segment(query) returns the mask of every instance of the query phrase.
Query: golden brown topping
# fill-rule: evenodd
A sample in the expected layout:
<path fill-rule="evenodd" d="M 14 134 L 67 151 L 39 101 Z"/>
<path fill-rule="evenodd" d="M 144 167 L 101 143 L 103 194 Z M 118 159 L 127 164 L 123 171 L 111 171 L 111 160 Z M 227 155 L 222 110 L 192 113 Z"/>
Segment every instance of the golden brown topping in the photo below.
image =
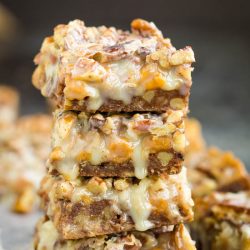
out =
<path fill-rule="evenodd" d="M 81 201 L 83 201 L 83 203 L 89 205 L 87 204 L 91 204 L 92 200 L 92 198 L 90 196 L 86 195 L 81 195 L 80 199 L 81 197 Z"/>
<path fill-rule="evenodd" d="M 114 186 L 116 190 L 121 191 L 122 191 L 129 187 L 129 184 L 127 180 L 125 179 L 119 179 L 114 181 Z"/>
<path fill-rule="evenodd" d="M 72 76 L 73 80 L 77 80 L 93 82 L 98 82 L 102 81 L 106 73 L 106 70 L 98 63 L 94 60 L 93 59 L 79 58 L 74 67 L 72 71 Z"/>
<path fill-rule="evenodd" d="M 113 143 L 109 144 L 110 156 L 114 161 L 120 163 L 118 162 L 123 162 L 130 159 L 131 157 L 132 151 L 132 147 L 126 141 L 122 140 L 115 142 L 111 142 Z"/>
<path fill-rule="evenodd" d="M 152 64 L 144 67 L 141 71 L 141 78 L 138 84 L 144 86 L 146 90 L 150 90 L 159 88 L 159 89 L 163 87 L 166 81 L 164 75 L 157 71 L 157 66 Z"/>
<path fill-rule="evenodd" d="M 192 47 L 186 47 L 186 48 L 175 51 L 171 56 L 169 60 L 169 63 L 172 65 L 180 65 L 182 64 L 195 62 L 194 54 L 191 48 Z"/>
<path fill-rule="evenodd" d="M 177 129 L 175 125 L 171 123 L 167 124 L 164 124 L 160 127 L 151 128 L 150 131 L 153 135 L 162 136 L 170 135 L 171 134 L 175 132 L 176 130 Z M 179 125 L 178 127 L 180 128 Z"/>
<path fill-rule="evenodd" d="M 174 112 L 170 113 L 168 117 L 167 118 L 167 122 L 170 123 L 175 123 L 181 121 L 183 118 L 183 112 L 179 111 Z"/>
<path fill-rule="evenodd" d="M 72 195 L 73 189 L 73 187 L 70 182 L 59 182 L 56 186 L 55 194 L 55 198 L 57 199 L 61 199 L 70 200 Z"/>
<path fill-rule="evenodd" d="M 183 153 L 185 149 L 186 143 L 186 139 L 184 134 L 182 134 L 178 131 L 176 132 L 175 133 L 173 139 L 174 140 L 173 145 L 174 150 L 178 151 L 176 152 L 181 152 Z"/>
<path fill-rule="evenodd" d="M 91 154 L 87 152 L 83 151 L 81 152 L 76 156 L 76 160 L 79 162 L 86 161 L 90 160 Z"/>
<path fill-rule="evenodd" d="M 161 67 L 165 69 L 166 69 L 170 68 L 169 57 L 170 50 L 169 52 L 168 49 L 164 48 L 159 50 L 158 50 L 153 53 L 149 55 L 148 55 L 146 59 L 149 64 L 151 61 L 156 62 L 158 62 Z"/>
<path fill-rule="evenodd" d="M 87 189 L 91 192 L 96 195 L 105 193 L 107 190 L 107 186 L 105 182 L 100 178 L 96 177 L 92 177 L 88 182 L 87 185 Z"/>
<path fill-rule="evenodd" d="M 171 142 L 170 138 L 166 137 L 168 136 L 163 136 L 157 137 L 159 136 L 154 136 L 148 139 L 150 140 L 146 141 L 145 139 L 145 144 L 149 145 L 150 149 L 152 149 L 152 152 L 157 152 L 167 150 L 171 147 Z"/>
<path fill-rule="evenodd" d="M 36 88 L 40 89 L 44 86 L 44 82 L 46 82 L 46 79 L 44 67 L 39 65 L 34 71 L 32 75 L 32 82 L 33 84 Z M 40 55 L 39 53 L 38 55 Z"/>
<path fill-rule="evenodd" d="M 150 36 L 149 35 L 157 36 L 161 38 L 162 38 L 162 34 L 152 22 L 150 23 L 142 19 L 136 19 L 132 21 L 131 26 L 133 30 L 136 30 L 140 32 L 144 35 L 146 36 L 146 35 Z"/>
<path fill-rule="evenodd" d="M 51 162 L 56 161 L 62 160 L 65 156 L 64 152 L 62 151 L 61 147 L 57 146 L 59 147 L 55 147 L 50 154 L 50 157 L 49 157 L 51 161 Z"/>
<path fill-rule="evenodd" d="M 67 99 L 68 98 L 70 100 L 82 100 L 85 98 L 90 96 L 91 94 L 87 89 L 87 88 L 86 84 L 82 81 L 78 80 L 74 80 L 69 77 L 66 77 L 65 84 L 66 82 L 66 86 L 64 90 L 64 93 Z"/>
<path fill-rule="evenodd" d="M 191 74 L 193 70 L 194 69 L 188 66 L 190 65 L 185 64 L 184 65 L 180 65 L 176 67 L 175 72 L 185 79 L 191 83 L 192 77 L 191 79 Z"/>
<path fill-rule="evenodd" d="M 118 101 L 126 105 L 130 105 L 134 97 L 139 96 L 150 102 L 154 96 L 153 92 L 143 95 L 148 91 L 159 89 L 166 91 L 179 90 L 183 85 L 187 90 L 185 95 L 187 96 L 191 83 L 191 63 L 194 62 L 194 56 L 190 46 L 178 51 L 173 47 L 168 39 L 164 39 L 161 33 L 154 24 L 141 19 L 135 19 L 131 25 L 132 29 L 131 33 L 103 26 L 99 27 L 86 27 L 83 21 L 77 20 L 70 22 L 66 25 L 59 25 L 55 28 L 53 36 L 45 39 L 40 52 L 35 58 L 35 62 L 38 66 L 33 75 L 33 82 L 35 86 L 41 90 L 42 94 L 48 97 L 56 97 L 58 102 L 63 92 L 64 95 L 63 101 L 59 105 L 65 108 L 72 109 L 77 100 L 77 104 L 84 107 L 82 110 L 93 112 L 112 100 Z"/>

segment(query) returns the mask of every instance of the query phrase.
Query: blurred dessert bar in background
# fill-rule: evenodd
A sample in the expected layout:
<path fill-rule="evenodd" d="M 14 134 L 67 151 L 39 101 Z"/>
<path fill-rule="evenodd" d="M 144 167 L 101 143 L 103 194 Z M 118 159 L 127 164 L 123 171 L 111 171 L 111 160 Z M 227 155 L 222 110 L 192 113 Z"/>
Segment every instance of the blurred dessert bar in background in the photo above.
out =
<path fill-rule="evenodd" d="M 15 90 L 5 86 L 0 86 L 0 127 L 1 131 L 0 136 L 0 196 L 1 200 L 9 200 L 14 211 L 23 213 L 31 211 L 38 200 L 37 191 L 40 181 L 44 175 L 46 167 L 45 162 L 49 154 L 50 148 L 50 137 L 52 122 L 51 116 L 41 114 L 18 117 L 18 113 L 19 95 Z"/>
<path fill-rule="evenodd" d="M 250 249 L 250 194 L 249 190 L 244 192 L 233 193 L 213 192 L 211 195 L 197 201 L 196 206 L 195 222 L 192 223 L 192 232 L 196 239 L 198 244 L 202 250 L 216 250 L 220 249 L 235 250 L 237 249 L 242 250 L 246 250 Z"/>
<path fill-rule="evenodd" d="M 17 119 L 19 107 L 19 95 L 16 90 L 6 85 L 0 85 L 0 128 L 3 129 L 4 129 L 5 125 L 7 127 L 11 126 L 13 122 Z M 2 135 L 0 135 L 0 138 L 4 136 Z"/>
<path fill-rule="evenodd" d="M 186 135 L 189 141 L 188 149 L 186 152 L 188 161 L 186 163 L 188 170 L 188 179 L 190 183 L 195 204 L 194 212 L 195 216 L 194 221 L 188 225 L 191 230 L 191 235 L 196 241 L 198 249 L 205 250 L 216 250 L 220 249 L 235 250 L 246 250 L 250 249 L 250 226 L 249 221 L 250 197 L 250 179 L 247 170 L 242 162 L 230 152 L 220 150 L 214 147 L 207 148 L 204 143 L 199 122 L 194 120 L 186 120 Z"/>
<path fill-rule="evenodd" d="M 206 147 L 206 144 L 202 134 L 201 127 L 198 121 L 194 119 L 186 119 L 185 123 L 186 127 L 186 137 L 189 144 L 185 153 L 185 164 L 187 168 L 188 176 L 192 191 L 192 195 L 194 199 L 207 195 L 216 190 L 231 192 L 236 192 L 244 190 L 250 190 L 250 179 L 245 165 L 231 152 L 227 151 L 223 151 L 215 147 Z"/>

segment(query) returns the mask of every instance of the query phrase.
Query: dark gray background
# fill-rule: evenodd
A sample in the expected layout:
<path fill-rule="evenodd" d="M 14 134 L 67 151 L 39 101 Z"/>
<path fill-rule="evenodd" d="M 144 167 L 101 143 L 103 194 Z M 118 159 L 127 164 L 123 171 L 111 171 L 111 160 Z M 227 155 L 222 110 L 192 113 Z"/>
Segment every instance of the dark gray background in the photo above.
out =
<path fill-rule="evenodd" d="M 212 0 L 208 1 L 196 0 L 187 1 L 161 0 L 148 1 L 116 0 L 88 0 L 60 1 L 45 0 L 41 1 L 31 0 L 8 0 L 2 1 L 15 15 L 19 23 L 19 35 L 9 46 L 8 53 L 1 57 L 0 66 L 0 81 L 16 86 L 22 93 L 22 103 L 21 112 L 25 114 L 46 110 L 45 102 L 38 91 L 31 86 L 31 74 L 34 68 L 32 58 L 38 51 L 44 37 L 52 33 L 53 27 L 59 23 L 64 23 L 76 18 L 83 19 L 87 25 L 114 25 L 118 27 L 128 29 L 130 21 L 134 18 L 139 17 L 154 21 L 158 27 L 162 29 L 164 35 L 169 36 L 176 47 L 180 48 L 186 45 L 191 45 L 195 52 L 197 61 L 193 75 L 193 85 L 191 99 L 190 116 L 194 116 L 202 122 L 206 138 L 209 144 L 214 144 L 224 149 L 233 150 L 246 164 L 250 166 L 250 135 L 249 130 L 250 114 L 249 110 L 250 106 L 249 96 L 250 82 L 250 2 L 241 0 L 236 1 L 226 0 Z"/>

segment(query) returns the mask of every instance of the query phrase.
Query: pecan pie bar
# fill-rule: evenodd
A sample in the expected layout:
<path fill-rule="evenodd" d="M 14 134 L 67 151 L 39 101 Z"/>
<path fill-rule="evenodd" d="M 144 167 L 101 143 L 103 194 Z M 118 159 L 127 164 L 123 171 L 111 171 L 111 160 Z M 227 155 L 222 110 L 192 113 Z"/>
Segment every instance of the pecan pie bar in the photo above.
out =
<path fill-rule="evenodd" d="M 87 178 L 83 178 L 73 181 L 66 181 L 60 176 L 54 176 L 48 175 L 44 178 L 40 192 L 43 202 L 43 206 L 47 214 L 54 223 L 57 229 L 62 235 L 63 239 L 77 239 L 85 237 L 93 237 L 99 235 L 129 231 L 134 230 L 144 231 L 153 228 L 164 226 L 173 225 L 191 220 L 193 216 L 192 208 L 193 204 L 190 189 L 187 182 L 186 175 L 186 170 L 184 167 L 181 173 L 174 175 L 165 175 L 146 178 L 139 180 L 135 178 L 101 178 L 97 177 Z"/>
<path fill-rule="evenodd" d="M 192 168 L 188 168 L 188 179 L 191 184 L 192 193 L 194 198 L 206 195 L 215 190 L 225 191 L 232 192 L 237 192 L 243 190 L 250 190 L 250 179 L 248 175 L 247 171 L 244 165 L 232 152 L 222 151 L 214 147 L 211 148 L 207 149 L 197 164 Z"/>
<path fill-rule="evenodd" d="M 51 117 L 46 115 L 33 115 L 19 118 L 12 126 L 8 128 L 11 132 L 6 133 L 5 137 L 0 138 L 0 196 L 9 196 L 14 198 L 14 205 L 13 207 L 14 211 L 23 213 L 28 212 L 33 208 L 37 198 L 36 190 L 38 187 L 41 180 L 45 174 L 46 167 L 45 166 L 46 158 L 48 157 L 50 149 L 50 135 L 52 123 Z"/>
<path fill-rule="evenodd" d="M 34 244 L 35 246 L 35 250 L 77 250 L 82 249 L 89 250 L 93 249 L 102 250 L 112 250 L 116 249 L 123 250 L 195 250 L 195 243 L 191 239 L 189 233 L 183 224 L 177 225 L 177 226 L 164 229 L 160 229 L 153 231 L 151 230 L 143 232 L 135 231 L 101 236 L 90 238 L 86 238 L 75 240 L 63 240 L 50 220 L 43 219 L 37 224 Z"/>
<path fill-rule="evenodd" d="M 4 125 L 9 125 L 15 121 L 17 119 L 18 111 L 19 100 L 19 96 L 15 89 L 12 88 L 4 85 L 0 85 L 0 128 L 1 130 Z M 0 138 L 2 137 L 0 134 Z"/>
<path fill-rule="evenodd" d="M 226 249 L 227 250 L 246 250 L 250 249 L 250 194 L 249 190 L 244 192 L 234 193 L 224 193 L 216 192 L 204 199 L 201 199 L 196 205 L 196 221 L 192 223 L 192 230 L 195 237 L 199 243 L 201 249 L 208 250 Z"/>
<path fill-rule="evenodd" d="M 192 82 L 191 77 L 192 69 L 191 65 L 195 60 L 191 47 L 177 50 L 173 47 L 169 39 L 164 38 L 162 34 L 152 22 L 148 22 L 141 19 L 137 19 L 131 22 L 131 32 L 119 30 L 112 27 L 108 28 L 104 26 L 96 27 L 87 27 L 81 20 L 74 20 L 65 25 L 58 25 L 54 30 L 53 36 L 45 38 L 39 53 L 34 60 L 37 67 L 33 75 L 33 84 L 41 91 L 44 96 L 55 99 L 58 106 L 63 109 L 93 112 L 133 112 L 144 111 L 163 112 L 170 108 L 186 112 L 188 108 L 188 101 Z"/>
<path fill-rule="evenodd" d="M 218 181 L 220 185 L 221 186 L 225 185 L 238 179 L 247 174 L 247 173 L 246 169 L 244 165 L 232 152 L 226 151 L 222 151 L 214 147 L 210 147 L 212 148 L 209 148 L 204 156 L 201 161 L 197 164 L 196 168 L 202 172 L 209 175 Z"/>
<path fill-rule="evenodd" d="M 52 139 L 52 145 L 53 149 L 50 155 L 49 162 L 50 172 L 57 171 L 64 176 L 65 179 L 73 179 L 79 176 L 122 177 L 136 177 L 141 179 L 148 175 L 163 173 L 174 174 L 180 172 L 183 161 L 183 155 L 186 143 L 185 138 L 183 116 L 183 111 L 169 111 L 160 115 L 147 113 L 130 115 L 131 114 L 121 114 L 111 115 L 97 114 L 90 116 L 83 112 L 78 114 L 70 111 L 59 111 L 55 112 L 55 121 Z"/>
<path fill-rule="evenodd" d="M 186 148 L 184 157 L 185 161 L 184 165 L 188 168 L 188 179 L 191 186 L 193 198 L 201 197 L 209 194 L 213 191 L 217 190 L 231 192 L 236 192 L 244 190 L 250 190 L 250 179 L 243 163 L 231 152 L 227 151 L 223 151 L 215 147 L 207 148 L 203 137 L 200 123 L 196 120 L 192 118 L 185 119 L 185 133 L 188 146 Z"/>

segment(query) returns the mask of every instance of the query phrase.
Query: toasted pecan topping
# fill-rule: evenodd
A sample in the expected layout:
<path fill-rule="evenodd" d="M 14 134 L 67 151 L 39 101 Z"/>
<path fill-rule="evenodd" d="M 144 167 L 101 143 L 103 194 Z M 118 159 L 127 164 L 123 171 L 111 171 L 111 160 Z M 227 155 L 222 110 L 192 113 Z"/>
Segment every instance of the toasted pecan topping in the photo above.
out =
<path fill-rule="evenodd" d="M 40 89 L 43 95 L 57 99 L 58 104 L 68 109 L 73 109 L 75 103 L 82 105 L 82 110 L 95 111 L 107 103 L 114 101 L 122 102 L 125 105 L 131 105 L 134 97 L 144 97 L 145 92 L 153 90 L 159 90 L 170 91 L 186 89 L 184 96 L 187 96 L 191 85 L 191 63 L 195 61 L 192 49 L 188 47 L 177 51 L 171 44 L 168 39 L 164 39 L 162 34 L 153 23 L 140 19 L 136 19 L 131 24 L 131 32 L 119 30 L 112 27 L 87 27 L 81 20 L 75 20 L 65 25 L 59 25 L 55 28 L 53 36 L 45 39 L 40 52 L 35 58 L 34 61 L 37 67 L 33 75 L 33 82 L 36 87 Z M 146 96 L 145 101 L 152 101 L 152 95 Z"/>

